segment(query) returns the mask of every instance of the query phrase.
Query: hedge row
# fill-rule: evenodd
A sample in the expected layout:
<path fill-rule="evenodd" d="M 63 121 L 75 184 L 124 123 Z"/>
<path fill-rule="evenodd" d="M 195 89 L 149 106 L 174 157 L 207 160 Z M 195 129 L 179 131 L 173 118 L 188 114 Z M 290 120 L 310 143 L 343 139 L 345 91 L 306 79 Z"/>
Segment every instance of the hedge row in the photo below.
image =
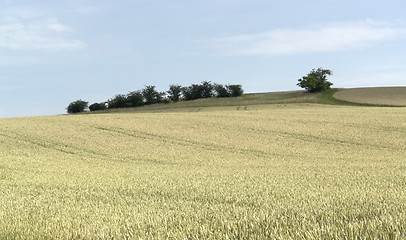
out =
<path fill-rule="evenodd" d="M 117 94 L 112 98 L 104 102 L 98 103 L 94 103 L 88 106 L 88 102 L 81 100 L 77 100 L 69 104 L 67 108 L 67 113 L 76 113 L 85 111 L 88 109 L 91 111 L 96 111 L 108 109 L 136 107 L 153 104 L 183 101 L 187 101 L 204 98 L 217 97 L 237 97 L 242 95 L 244 91 L 241 85 L 235 84 L 224 85 L 210 82 L 209 81 L 205 81 L 200 84 L 194 84 L 184 87 L 180 85 L 170 85 L 168 91 L 162 92 L 157 91 L 155 86 L 149 85 L 140 90 L 130 92 L 127 94 Z"/>

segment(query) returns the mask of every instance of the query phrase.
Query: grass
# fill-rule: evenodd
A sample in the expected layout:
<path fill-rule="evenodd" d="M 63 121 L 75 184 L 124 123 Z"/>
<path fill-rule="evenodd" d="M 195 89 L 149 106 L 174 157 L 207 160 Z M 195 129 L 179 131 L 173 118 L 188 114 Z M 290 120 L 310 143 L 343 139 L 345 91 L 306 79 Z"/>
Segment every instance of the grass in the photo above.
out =
<path fill-rule="evenodd" d="M 103 111 L 92 112 L 92 114 L 97 113 L 111 113 L 134 112 L 168 112 L 199 111 L 203 108 L 209 108 L 228 107 L 232 106 L 241 109 L 246 109 L 252 106 L 260 105 L 277 104 L 308 103 L 315 103 L 329 105 L 354 106 L 387 107 L 397 107 L 406 105 L 406 93 L 402 95 L 403 91 L 406 91 L 406 88 L 375 88 L 374 92 L 369 92 L 374 89 L 339 89 L 335 88 L 319 93 L 308 93 L 304 91 L 290 91 L 280 92 L 258 93 L 251 93 L 235 98 L 214 98 L 202 99 L 191 101 L 185 101 L 174 103 L 150 105 L 136 108 L 118 109 L 111 109 Z M 381 96 L 374 99 L 370 96 Z M 396 99 L 400 101 L 397 105 Z M 376 94 L 381 91 L 381 94 Z"/>
<path fill-rule="evenodd" d="M 195 111 L 199 111 L 199 109 L 206 108 L 229 107 L 231 106 L 242 109 L 257 105 L 278 104 L 303 103 L 317 103 L 321 95 L 320 93 L 310 94 L 304 91 L 287 91 L 285 92 L 255 93 L 249 93 L 236 98 L 214 98 L 201 99 L 190 101 L 183 101 L 175 103 L 161 104 L 150 105 L 141 107 L 122 109 L 111 109 L 103 111 L 92 112 L 95 113 L 110 113 L 133 112 L 160 112 Z"/>
<path fill-rule="evenodd" d="M 251 94 L 240 99 L 238 105 L 205 107 L 196 105 L 161 112 L 157 110 L 108 114 L 78 115 L 9 119 L 0 119 L 0 239 L 274 239 L 406 239 L 406 148 L 405 111 L 401 108 L 373 108 L 302 103 L 285 104 L 278 99 L 269 97 L 266 101 L 280 102 L 269 105 Z M 244 108 L 243 102 L 257 103 Z M 291 99 L 298 99 L 292 92 Z"/>
<path fill-rule="evenodd" d="M 317 102 L 317 103 L 321 104 L 334 105 L 353 106 L 358 106 L 360 105 L 352 102 L 337 99 L 332 96 L 334 95 L 342 89 L 330 89 L 326 91 L 321 93 Z"/>

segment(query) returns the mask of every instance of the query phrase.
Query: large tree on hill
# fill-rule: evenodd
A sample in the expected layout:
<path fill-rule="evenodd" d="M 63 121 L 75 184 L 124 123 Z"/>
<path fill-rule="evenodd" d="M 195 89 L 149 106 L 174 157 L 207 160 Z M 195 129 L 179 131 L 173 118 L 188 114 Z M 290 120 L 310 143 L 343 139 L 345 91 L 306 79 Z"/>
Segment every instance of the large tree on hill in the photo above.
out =
<path fill-rule="evenodd" d="M 320 68 L 316 69 L 313 69 L 310 73 L 298 80 L 299 81 L 298 86 L 305 89 L 309 92 L 319 92 L 324 91 L 330 89 L 331 85 L 333 85 L 333 83 L 332 83 L 327 80 L 327 76 L 328 76 L 332 75 L 332 71 L 328 69 L 325 69 Z"/>

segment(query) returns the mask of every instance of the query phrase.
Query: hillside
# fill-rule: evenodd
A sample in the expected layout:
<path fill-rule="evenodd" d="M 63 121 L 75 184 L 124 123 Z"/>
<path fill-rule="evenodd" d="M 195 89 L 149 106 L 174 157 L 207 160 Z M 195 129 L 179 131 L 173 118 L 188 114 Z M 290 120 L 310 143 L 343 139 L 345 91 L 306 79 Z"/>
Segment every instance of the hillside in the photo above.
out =
<path fill-rule="evenodd" d="M 404 120 L 406 112 L 401 108 L 361 107 L 347 106 L 355 104 L 331 98 L 340 89 L 333 89 L 321 94 L 309 94 L 302 91 L 272 93 L 246 94 L 241 97 L 224 99 L 215 98 L 121 110 L 107 114 L 71 115 L 9 119 L 0 119 L 0 204 L 0 239 L 228 239 L 232 235 L 236 239 L 329 239 L 401 239 L 405 236 L 406 202 L 404 191 L 406 157 Z"/>
<path fill-rule="evenodd" d="M 322 93 L 308 93 L 304 91 L 288 91 L 278 92 L 256 93 L 249 93 L 236 98 L 215 98 L 201 99 L 190 101 L 183 101 L 175 103 L 161 104 L 157 104 L 140 107 L 123 109 L 111 109 L 103 111 L 98 111 L 93 113 L 139 112 L 164 112 L 187 111 L 200 111 L 201 108 L 214 107 L 228 107 L 233 106 L 240 109 L 248 108 L 250 106 L 272 104 L 310 103 L 326 104 L 331 105 L 362 106 L 406 106 L 406 87 L 378 87 L 374 88 L 335 89 L 334 88 Z"/>
<path fill-rule="evenodd" d="M 201 99 L 190 101 L 183 101 L 175 103 L 149 105 L 141 107 L 122 109 L 110 109 L 103 111 L 98 111 L 94 113 L 105 113 L 128 112 L 141 112 L 184 111 L 199 111 L 200 108 L 215 107 L 227 107 L 234 106 L 237 108 L 243 108 L 254 105 L 275 104 L 302 103 L 319 103 L 321 98 L 321 93 L 311 94 L 304 91 L 285 91 L 283 92 L 253 93 L 244 94 L 240 97 L 232 98 L 214 98 Z"/>
<path fill-rule="evenodd" d="M 406 87 L 376 87 L 372 88 L 362 88 L 344 89 L 339 91 L 333 95 L 334 98 L 345 101 L 364 104 L 382 105 L 397 106 L 406 106 Z"/>
<path fill-rule="evenodd" d="M 399 108 L 379 108 L 309 104 L 258 104 L 239 109 L 235 106 L 202 108 L 201 111 L 123 113 L 0 119 L 0 239 L 401 239 L 406 235 L 405 160 L 406 156 L 404 120 L 406 112 Z M 252 94 L 242 98 L 257 103 Z"/>

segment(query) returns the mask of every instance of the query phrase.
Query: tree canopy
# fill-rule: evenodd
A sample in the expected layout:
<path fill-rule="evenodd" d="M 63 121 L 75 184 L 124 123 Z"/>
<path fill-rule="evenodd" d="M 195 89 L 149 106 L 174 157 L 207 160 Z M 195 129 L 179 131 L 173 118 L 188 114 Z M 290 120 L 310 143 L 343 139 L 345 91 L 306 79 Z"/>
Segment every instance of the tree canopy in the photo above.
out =
<path fill-rule="evenodd" d="M 183 87 L 180 85 L 173 84 L 169 86 L 169 90 L 165 92 L 159 92 L 154 85 L 148 85 L 140 90 L 130 92 L 127 94 L 116 94 L 113 98 L 101 103 L 94 103 L 89 106 L 89 111 L 96 111 L 108 109 L 136 107 L 153 104 L 193 100 L 197 99 L 215 97 L 236 97 L 241 96 L 244 92 L 241 85 L 235 84 L 225 85 L 213 83 L 209 81 L 204 81 L 200 84 L 193 84 L 189 86 Z M 85 111 L 88 107 L 88 102 L 78 100 L 71 103 L 67 106 L 68 113 L 76 113 Z"/>
<path fill-rule="evenodd" d="M 299 81 L 298 86 L 305 89 L 309 92 L 319 92 L 324 91 L 330 89 L 331 85 L 333 85 L 333 83 L 327 80 L 327 76 L 328 76 L 332 75 L 332 71 L 328 69 L 319 68 L 317 69 L 313 69 L 310 73 L 298 80 Z"/>
<path fill-rule="evenodd" d="M 68 113 L 72 114 L 73 113 L 77 113 L 84 112 L 88 107 L 88 102 L 81 100 L 77 100 L 69 104 L 67 108 L 66 108 Z"/>

